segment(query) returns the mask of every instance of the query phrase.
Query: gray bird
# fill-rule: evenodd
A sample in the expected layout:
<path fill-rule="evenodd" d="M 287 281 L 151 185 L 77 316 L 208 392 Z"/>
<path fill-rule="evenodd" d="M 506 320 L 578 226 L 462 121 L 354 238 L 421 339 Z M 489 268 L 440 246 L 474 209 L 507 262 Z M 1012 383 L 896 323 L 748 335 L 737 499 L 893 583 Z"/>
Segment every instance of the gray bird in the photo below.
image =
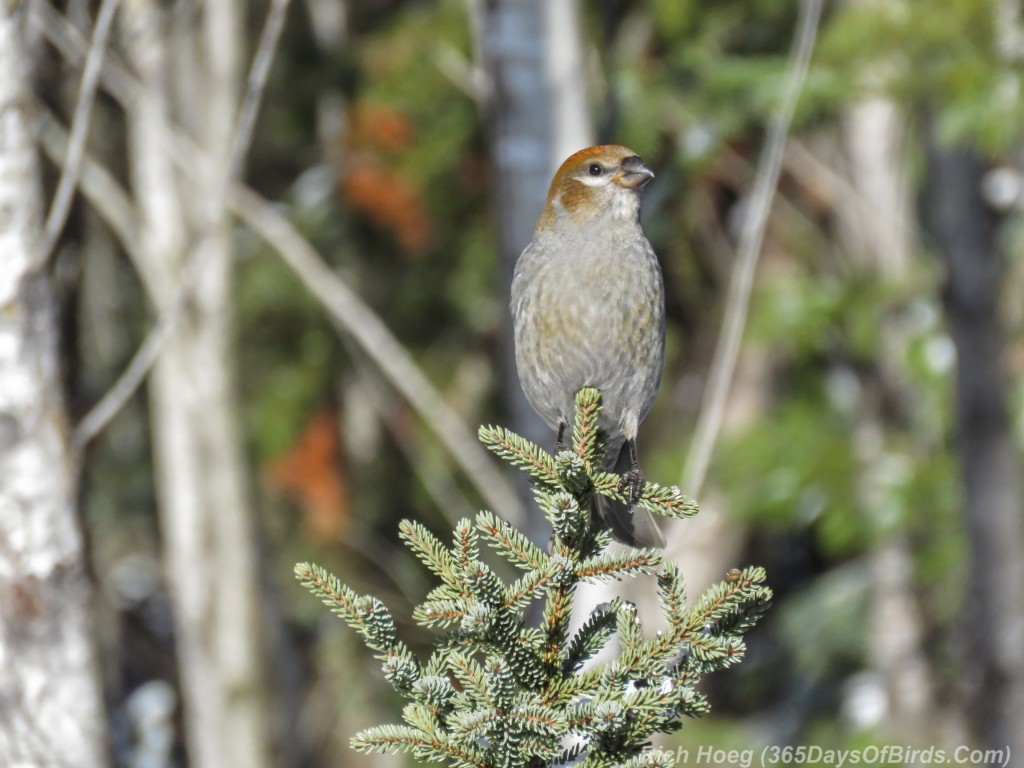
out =
<path fill-rule="evenodd" d="M 558 434 L 556 445 L 561 445 L 566 427 L 573 422 L 575 394 L 584 386 L 600 389 L 604 405 L 599 425 L 605 436 L 607 452 L 602 468 L 620 472 L 630 505 L 598 496 L 595 510 L 619 541 L 632 546 L 664 546 L 664 539 L 650 512 L 634 506 L 644 482 L 636 454 L 637 429 L 653 403 L 664 365 L 664 287 L 659 263 L 639 224 L 639 192 L 655 175 L 634 152 L 620 145 L 588 147 L 567 158 L 555 175 L 532 238 L 517 261 L 511 292 L 511 310 L 514 322 L 516 359 L 521 385 L 533 409 Z"/>

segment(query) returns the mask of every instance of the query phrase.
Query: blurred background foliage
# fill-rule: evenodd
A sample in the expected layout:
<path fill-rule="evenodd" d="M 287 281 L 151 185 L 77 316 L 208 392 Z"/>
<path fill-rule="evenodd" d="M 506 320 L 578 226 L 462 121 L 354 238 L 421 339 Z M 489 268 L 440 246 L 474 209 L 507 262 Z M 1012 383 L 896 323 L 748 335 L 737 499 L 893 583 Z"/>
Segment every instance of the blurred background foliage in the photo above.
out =
<path fill-rule="evenodd" d="M 921 218 L 919 192 L 926 183 L 926 138 L 976 151 L 992 169 L 1020 167 L 1022 24 L 1017 3 L 979 0 L 828 3 L 771 214 L 729 418 L 711 467 L 706 515 L 721 516 L 737 549 L 720 555 L 716 573 L 750 562 L 766 566 L 778 601 L 751 641 L 748 661 L 712 683 L 713 714 L 684 728 L 678 744 L 732 747 L 793 742 L 840 746 L 933 741 L 967 737 L 958 667 L 969 561 L 954 420 L 954 351 L 943 309 L 945 270 Z M 518 384 L 498 359 L 499 323 L 508 303 L 498 270 L 494 171 L 473 24 L 480 10 L 466 0 L 311 0 L 293 6 L 272 74 L 247 173 L 248 183 L 280 205 L 338 273 L 373 307 L 468 425 L 509 422 L 503 392 Z M 276 640 L 274 706 L 282 722 L 282 765 L 340 766 L 367 762 L 348 751 L 345 737 L 395 706 L 354 640 L 292 581 L 295 560 L 317 560 L 356 588 L 379 595 L 402 618 L 430 587 L 396 539 L 398 519 L 413 516 L 440 532 L 481 503 L 437 441 L 273 253 L 240 228 L 234 314 L 238 392 L 259 527 L 260 574 Z M 599 139 L 632 146 L 658 174 L 644 199 L 643 224 L 663 264 L 667 294 L 669 355 L 659 399 L 640 434 L 648 477 L 663 483 L 679 482 L 720 322 L 738 231 L 769 115 L 776 108 L 798 11 L 792 0 L 597 0 L 581 3 L 588 100 Z M 97 442 L 86 463 L 82 500 L 98 578 L 121 635 L 104 643 L 121 674 L 107 684 L 114 712 L 145 679 L 174 679 L 173 634 L 159 574 L 159 539 L 142 392 Z M 909 260 L 897 270 L 863 257 L 843 211 L 856 199 L 844 134 L 850 110 L 865 100 L 885 100 L 897 113 L 899 155 L 889 160 L 907 178 Z M 871 556 L 894 540 L 909 555 L 905 595 L 914 605 L 911 655 L 923 658 L 929 683 L 914 731 L 896 730 L 872 642 L 879 594 Z M 68 312 L 76 336 L 71 393 L 78 409 L 101 394 L 145 334 L 137 288 L 126 261 L 109 260 L 110 314 L 102 323 Z M 1000 301 L 1015 438 L 1024 426 L 1019 189 L 1000 210 L 999 243 L 1006 260 Z M 253 0 L 250 20 L 255 38 L 266 2 Z"/>

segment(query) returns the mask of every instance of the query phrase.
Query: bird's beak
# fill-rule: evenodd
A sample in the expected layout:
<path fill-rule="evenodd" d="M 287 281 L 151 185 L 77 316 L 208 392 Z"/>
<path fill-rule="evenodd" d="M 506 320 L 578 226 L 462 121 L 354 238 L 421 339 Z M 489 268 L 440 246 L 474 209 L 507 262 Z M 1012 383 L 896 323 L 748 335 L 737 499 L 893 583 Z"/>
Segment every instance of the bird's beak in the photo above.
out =
<path fill-rule="evenodd" d="M 616 177 L 616 181 L 623 187 L 630 189 L 640 189 L 654 178 L 654 174 L 646 164 L 642 161 L 640 157 L 634 155 L 625 158 L 620 165 L 621 170 Z"/>

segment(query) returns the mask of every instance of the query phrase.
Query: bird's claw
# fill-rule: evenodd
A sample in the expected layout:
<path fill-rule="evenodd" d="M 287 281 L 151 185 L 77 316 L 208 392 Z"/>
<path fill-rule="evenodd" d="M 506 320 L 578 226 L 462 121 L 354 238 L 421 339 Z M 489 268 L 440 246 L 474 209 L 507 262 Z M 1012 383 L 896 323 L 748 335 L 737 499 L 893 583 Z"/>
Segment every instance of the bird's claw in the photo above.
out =
<path fill-rule="evenodd" d="M 554 449 L 556 456 L 569 449 L 563 441 L 564 436 L 567 425 L 565 421 L 560 422 Z"/>
<path fill-rule="evenodd" d="M 627 503 L 631 506 L 635 504 L 640 498 L 645 484 L 645 479 L 639 468 L 633 468 L 622 475 L 618 485 L 618 489 L 620 493 L 628 490 L 627 497 Z"/>

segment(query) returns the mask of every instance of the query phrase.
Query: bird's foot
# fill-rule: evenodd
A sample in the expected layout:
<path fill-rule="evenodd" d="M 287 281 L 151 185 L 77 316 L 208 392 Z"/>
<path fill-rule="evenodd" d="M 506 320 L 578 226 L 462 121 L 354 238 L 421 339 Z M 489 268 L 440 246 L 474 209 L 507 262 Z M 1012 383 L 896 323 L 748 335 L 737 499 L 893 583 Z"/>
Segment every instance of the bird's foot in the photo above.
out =
<path fill-rule="evenodd" d="M 563 441 L 564 435 L 567 425 L 564 421 L 560 423 L 554 448 L 554 455 L 557 456 L 562 452 L 568 450 L 567 446 Z"/>
<path fill-rule="evenodd" d="M 619 492 L 626 492 L 627 498 L 627 503 L 631 506 L 635 504 L 641 497 L 645 483 L 645 479 L 639 467 L 635 467 L 622 475 L 619 482 L 618 487 Z"/>

